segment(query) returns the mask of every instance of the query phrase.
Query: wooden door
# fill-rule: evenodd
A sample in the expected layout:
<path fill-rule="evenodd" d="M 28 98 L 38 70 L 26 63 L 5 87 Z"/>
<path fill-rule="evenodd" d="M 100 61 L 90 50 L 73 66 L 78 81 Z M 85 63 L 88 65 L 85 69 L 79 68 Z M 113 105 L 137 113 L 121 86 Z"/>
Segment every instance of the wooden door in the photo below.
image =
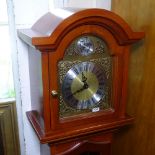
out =
<path fill-rule="evenodd" d="M 113 0 L 112 3 L 112 11 L 113 11 L 123 17 L 134 30 L 145 31 L 146 35 L 145 39 L 137 45 L 133 46 L 131 54 L 130 65 L 129 79 L 128 94 L 128 103 L 127 112 L 135 117 L 135 122 L 132 127 L 121 130 L 120 133 L 115 136 L 114 146 L 113 151 L 113 155 L 154 155 L 155 153 L 155 0 Z"/>

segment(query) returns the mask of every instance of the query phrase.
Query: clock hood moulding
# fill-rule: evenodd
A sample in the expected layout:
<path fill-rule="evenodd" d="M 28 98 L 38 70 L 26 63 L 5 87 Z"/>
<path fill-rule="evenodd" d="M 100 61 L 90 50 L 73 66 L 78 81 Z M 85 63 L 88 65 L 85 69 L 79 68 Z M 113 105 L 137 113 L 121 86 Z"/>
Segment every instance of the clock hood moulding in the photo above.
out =
<path fill-rule="evenodd" d="M 34 46 L 38 49 L 43 50 L 50 50 L 57 48 L 58 45 L 63 37 L 64 36 L 71 30 L 84 24 L 87 25 L 98 25 L 103 27 L 109 31 L 110 31 L 117 41 L 119 45 L 126 45 L 131 44 L 144 37 L 144 33 L 142 32 L 133 32 L 126 22 L 120 17 L 114 13 L 107 10 L 101 9 L 84 9 L 86 10 L 71 8 L 66 8 L 62 9 L 56 9 L 51 12 L 49 12 L 43 16 L 29 29 L 20 29 L 18 32 L 19 37 L 24 40 L 28 45 Z M 62 37 L 57 37 L 60 36 Z"/>

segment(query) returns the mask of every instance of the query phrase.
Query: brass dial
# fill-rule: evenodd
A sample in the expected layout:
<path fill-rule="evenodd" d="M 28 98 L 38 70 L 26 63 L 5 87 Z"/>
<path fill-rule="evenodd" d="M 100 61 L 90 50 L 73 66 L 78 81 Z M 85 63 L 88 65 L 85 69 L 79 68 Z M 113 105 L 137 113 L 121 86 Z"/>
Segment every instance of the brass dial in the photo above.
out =
<path fill-rule="evenodd" d="M 65 76 L 62 85 L 62 95 L 64 100 L 70 107 L 78 109 L 91 109 L 97 106 L 104 97 L 105 95 L 105 83 L 104 85 L 105 80 L 105 76 L 103 71 L 101 67 L 98 65 L 92 62 L 83 62 L 78 64 L 77 64 L 70 69 Z"/>

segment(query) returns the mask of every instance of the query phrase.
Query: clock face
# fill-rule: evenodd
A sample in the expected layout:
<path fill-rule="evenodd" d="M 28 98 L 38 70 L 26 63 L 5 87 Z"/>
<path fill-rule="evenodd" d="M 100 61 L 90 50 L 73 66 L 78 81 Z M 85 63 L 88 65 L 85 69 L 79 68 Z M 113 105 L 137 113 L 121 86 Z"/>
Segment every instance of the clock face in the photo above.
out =
<path fill-rule="evenodd" d="M 78 52 L 82 55 L 86 56 L 93 53 L 94 52 L 94 48 L 92 40 L 91 41 L 90 37 L 84 36 L 86 37 L 82 37 L 77 40 L 77 50 L 78 48 L 77 52 Z"/>
<path fill-rule="evenodd" d="M 59 116 L 63 119 L 69 117 L 88 114 L 92 115 L 92 112 L 98 112 L 104 110 L 111 109 L 111 94 L 112 87 L 111 83 L 112 79 L 112 57 L 109 56 L 108 48 L 104 40 L 99 37 L 88 34 L 90 35 L 85 35 L 75 38 L 65 50 L 64 58 L 58 62 L 59 88 L 60 92 L 59 99 Z"/>
<path fill-rule="evenodd" d="M 62 85 L 62 96 L 65 102 L 71 107 L 77 109 L 93 109 L 93 108 L 98 106 L 98 105 L 105 96 L 105 75 L 101 67 L 98 65 L 92 62 L 81 62 L 81 63 L 74 65 L 67 73 L 64 78 Z"/>

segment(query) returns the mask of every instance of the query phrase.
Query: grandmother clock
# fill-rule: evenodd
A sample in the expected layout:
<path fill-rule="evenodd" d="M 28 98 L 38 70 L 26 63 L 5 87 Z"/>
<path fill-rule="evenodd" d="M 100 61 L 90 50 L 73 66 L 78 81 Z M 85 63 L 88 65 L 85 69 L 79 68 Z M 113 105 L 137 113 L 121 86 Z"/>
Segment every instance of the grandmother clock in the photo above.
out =
<path fill-rule="evenodd" d="M 18 30 L 18 34 L 21 39 L 29 45 L 29 61 L 31 97 L 32 110 L 27 112 L 27 116 L 33 127 L 41 143 L 49 145 L 51 155 L 110 155 L 111 144 L 114 131 L 121 127 L 133 123 L 133 117 L 126 114 L 125 109 L 126 105 L 129 53 L 130 45 L 136 42 L 144 37 L 144 33 L 140 32 L 133 32 L 124 20 L 112 12 L 101 9 L 88 9 L 84 10 L 69 8 L 55 10 L 43 16 L 33 25 L 31 29 Z"/>

